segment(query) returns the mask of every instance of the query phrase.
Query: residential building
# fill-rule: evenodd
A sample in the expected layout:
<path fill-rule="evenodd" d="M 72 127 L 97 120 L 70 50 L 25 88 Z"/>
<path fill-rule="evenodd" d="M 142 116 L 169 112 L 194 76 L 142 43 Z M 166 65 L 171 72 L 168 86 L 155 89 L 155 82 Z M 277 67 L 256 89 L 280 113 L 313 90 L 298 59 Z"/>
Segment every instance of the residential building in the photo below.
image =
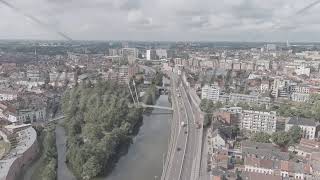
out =
<path fill-rule="evenodd" d="M 1 138 L 8 143 L 12 143 L 11 148 L 10 146 L 9 152 L 5 152 L 0 160 L 1 167 L 0 170 L 0 180 L 9 180 L 20 179 L 21 173 L 23 169 L 29 166 L 37 156 L 39 154 L 39 150 L 37 138 L 37 133 L 35 129 L 29 124 L 24 124 L 20 125 L 8 125 L 0 129 Z"/>
<path fill-rule="evenodd" d="M 120 56 L 122 54 L 121 49 L 109 49 L 109 51 L 108 55 L 111 56 Z"/>
<path fill-rule="evenodd" d="M 241 128 L 251 132 L 263 132 L 271 134 L 275 132 L 276 130 L 277 117 L 275 111 L 267 112 L 257 111 L 243 110 L 241 118 Z"/>
<path fill-rule="evenodd" d="M 260 85 L 260 92 L 263 93 L 267 93 L 265 92 L 269 91 L 269 81 L 262 81 Z"/>
<path fill-rule="evenodd" d="M 33 81 L 39 81 L 41 77 L 40 72 L 39 70 L 28 70 L 27 72 L 27 76 L 28 80 Z"/>
<path fill-rule="evenodd" d="M 136 59 L 138 56 L 138 50 L 135 48 L 123 48 L 122 50 L 122 54 L 125 60 L 128 61 L 129 64 L 134 64 Z"/>
<path fill-rule="evenodd" d="M 311 140 L 316 138 L 317 130 L 318 125 L 317 124 L 314 119 L 303 118 L 299 117 L 291 117 L 286 124 L 285 130 L 288 131 L 294 126 L 298 126 L 302 129 L 303 133 L 303 138 L 310 139 L 312 139 Z"/>
<path fill-rule="evenodd" d="M 312 169 L 311 168 L 310 164 L 305 163 L 301 162 L 285 161 L 281 161 L 280 167 L 280 171 L 281 175 L 283 178 L 300 179 L 309 179 L 312 177 L 311 174 Z"/>
<path fill-rule="evenodd" d="M 271 88 L 272 89 L 271 94 L 272 96 L 276 98 L 281 97 L 288 97 L 289 95 L 289 88 L 290 82 L 289 80 L 285 80 L 277 78 L 275 80 L 274 78 L 273 84 Z"/>
<path fill-rule="evenodd" d="M 310 72 L 311 72 L 310 68 L 306 68 L 306 67 L 301 66 L 299 67 L 295 70 L 295 71 L 297 75 L 305 75 L 309 77 L 310 76 Z"/>
<path fill-rule="evenodd" d="M 306 139 L 302 138 L 299 144 L 289 147 L 289 151 L 296 153 L 297 155 L 306 159 L 310 159 L 312 156 L 312 154 L 317 153 L 320 151 L 320 142 L 313 140 Z"/>
<path fill-rule="evenodd" d="M 151 50 L 146 50 L 146 60 L 151 60 Z"/>
<path fill-rule="evenodd" d="M 229 102 L 234 103 L 239 103 L 239 102 L 251 104 L 269 104 L 271 103 L 271 99 L 269 97 L 265 97 L 258 95 L 239 94 L 236 93 L 232 93 L 228 95 L 220 95 L 219 97 L 219 101 L 227 103 Z"/>
<path fill-rule="evenodd" d="M 262 174 L 266 174 L 275 175 L 277 169 L 280 169 L 281 161 L 279 160 L 274 160 L 268 159 L 258 158 L 254 156 L 249 156 L 245 158 L 244 163 L 245 168 L 244 171 L 249 172 L 253 172 Z"/>
<path fill-rule="evenodd" d="M 260 143 L 249 141 L 244 141 L 242 142 L 241 143 L 241 148 L 242 156 L 243 158 L 250 157 L 254 157 L 262 159 L 277 160 L 283 160 L 288 161 L 289 159 L 289 153 L 280 151 L 280 149 L 276 146 L 270 143 Z"/>
<path fill-rule="evenodd" d="M 280 176 L 276 175 L 264 174 L 253 172 L 243 172 L 241 175 L 242 179 L 247 180 L 282 180 L 284 179 Z"/>
<path fill-rule="evenodd" d="M 215 169 L 217 168 L 225 170 L 228 170 L 229 168 L 229 159 L 228 150 L 218 149 L 216 149 L 214 153 L 210 158 L 211 164 L 211 169 Z"/>
<path fill-rule="evenodd" d="M 230 125 L 237 125 L 239 121 L 239 115 L 236 113 L 228 112 L 224 111 L 220 111 L 215 113 L 215 117 L 216 117 L 218 121 L 222 122 L 223 124 Z"/>
<path fill-rule="evenodd" d="M 228 142 L 231 138 L 231 130 L 227 128 L 218 128 L 214 129 L 214 127 L 213 127 L 209 129 L 208 134 L 208 138 L 210 142 L 210 147 L 212 147 L 214 149 L 228 148 L 229 145 Z"/>
<path fill-rule="evenodd" d="M 0 101 L 7 101 L 16 100 L 18 96 L 18 93 L 14 91 L 12 91 L 0 90 Z"/>
<path fill-rule="evenodd" d="M 291 94 L 291 100 L 297 102 L 308 102 L 310 98 L 310 94 L 303 93 L 299 93 L 295 92 Z"/>
<path fill-rule="evenodd" d="M 159 58 L 160 59 L 164 59 L 162 58 L 166 59 L 167 57 L 167 50 L 165 49 L 156 49 L 156 54 Z"/>
<path fill-rule="evenodd" d="M 291 100 L 293 101 L 300 102 L 305 102 L 309 101 L 310 97 L 311 88 L 310 86 L 302 85 L 291 85 L 289 88 Z"/>
<path fill-rule="evenodd" d="M 220 89 L 217 85 L 209 85 L 207 84 L 202 87 L 202 92 L 201 97 L 202 99 L 206 99 L 211 100 L 215 102 L 219 101 Z"/>

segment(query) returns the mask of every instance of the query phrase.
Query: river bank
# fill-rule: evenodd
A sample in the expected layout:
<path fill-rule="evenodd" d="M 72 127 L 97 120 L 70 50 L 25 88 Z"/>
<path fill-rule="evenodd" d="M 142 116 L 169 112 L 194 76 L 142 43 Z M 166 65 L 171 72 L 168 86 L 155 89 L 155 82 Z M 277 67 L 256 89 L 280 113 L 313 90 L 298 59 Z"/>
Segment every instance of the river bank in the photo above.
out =
<path fill-rule="evenodd" d="M 144 113 L 143 118 L 134 129 L 132 136 L 132 141 L 129 143 L 121 146 L 121 151 L 115 159 L 115 166 L 106 171 L 108 176 L 97 178 L 100 179 L 112 180 L 131 179 L 137 179 L 142 180 L 161 176 L 163 160 L 167 151 L 168 140 L 170 133 L 170 127 L 171 113 L 163 110 L 153 109 L 148 113 Z M 57 125 L 56 131 L 56 143 L 58 151 L 58 158 L 57 179 L 60 180 L 68 179 L 72 180 L 76 179 L 67 166 L 66 161 L 66 136 L 64 128 L 60 125 Z M 170 106 L 167 95 L 157 96 L 157 99 L 154 104 L 162 106 Z M 29 168 L 31 172 L 27 171 L 26 175 L 37 171 L 37 166 Z M 145 173 L 145 169 L 150 169 L 149 173 Z M 25 180 L 30 180 L 30 178 L 28 179 L 24 176 Z M 126 169 L 124 174 L 123 169 Z M 118 171 L 120 167 L 121 172 Z M 143 178 L 139 175 L 145 176 Z M 37 162 L 35 162 L 36 166 Z"/>
<path fill-rule="evenodd" d="M 128 150 L 127 154 L 121 157 L 112 172 L 106 177 L 97 178 L 96 180 L 123 180 L 127 179 L 140 180 L 146 180 L 155 179 L 155 177 L 160 178 L 162 171 L 164 159 L 167 151 L 170 132 L 170 122 L 172 118 L 172 114 L 166 111 L 157 109 L 153 109 L 150 114 L 145 114 L 143 117 L 143 123 L 139 131 L 138 135 L 133 138 L 133 142 Z M 156 102 L 156 105 L 163 106 L 170 106 L 167 95 L 161 95 Z"/>

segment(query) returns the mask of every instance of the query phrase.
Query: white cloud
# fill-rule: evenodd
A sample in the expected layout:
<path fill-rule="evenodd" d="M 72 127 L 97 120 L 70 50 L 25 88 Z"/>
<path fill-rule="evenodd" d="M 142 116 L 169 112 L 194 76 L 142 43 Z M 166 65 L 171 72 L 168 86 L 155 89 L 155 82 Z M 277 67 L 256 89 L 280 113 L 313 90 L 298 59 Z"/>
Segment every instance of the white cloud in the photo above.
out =
<path fill-rule="evenodd" d="M 149 40 L 211 40 L 221 39 L 232 40 L 242 40 L 247 38 L 251 34 L 264 35 L 255 40 L 266 40 L 262 38 L 267 34 L 268 39 L 273 36 L 277 40 L 281 40 L 283 33 L 291 34 L 295 40 L 313 39 L 320 42 L 320 37 L 309 38 L 309 37 L 319 31 L 319 17 L 320 3 L 301 14 L 295 13 L 314 2 L 314 0 L 270 0 L 266 1 L 256 0 L 144 0 L 31 0 L 27 1 L 21 0 L 11 0 L 10 3 L 22 9 L 27 13 L 33 15 L 56 30 L 62 31 L 75 39 L 126 39 Z M 46 29 L 27 19 L 20 14 L 0 4 L 0 38 L 28 38 L 55 39 L 60 38 L 55 33 Z M 271 30 L 276 26 L 280 27 L 277 31 Z"/>

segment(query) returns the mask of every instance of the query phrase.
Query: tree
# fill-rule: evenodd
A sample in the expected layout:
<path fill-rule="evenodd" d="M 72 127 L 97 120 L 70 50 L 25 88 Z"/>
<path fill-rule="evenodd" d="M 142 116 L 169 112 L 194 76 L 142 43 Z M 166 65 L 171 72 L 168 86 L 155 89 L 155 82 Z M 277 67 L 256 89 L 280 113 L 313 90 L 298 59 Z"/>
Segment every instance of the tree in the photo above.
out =
<path fill-rule="evenodd" d="M 113 167 L 116 159 L 120 153 L 122 147 L 127 146 L 132 140 L 132 135 L 141 123 L 143 110 L 135 107 L 131 108 L 129 106 L 131 96 L 126 87 L 116 83 L 99 81 L 97 84 L 91 86 L 83 83 L 66 93 L 63 99 L 63 110 L 66 115 L 65 124 L 67 132 L 67 162 L 78 179 L 91 179 L 99 175 L 104 174 Z M 148 95 L 146 100 L 151 104 L 157 95 L 156 85 L 152 85 L 147 93 Z"/>
<path fill-rule="evenodd" d="M 291 142 L 290 143 L 294 144 L 299 143 L 302 137 L 302 133 L 303 133 L 301 128 L 298 126 L 293 126 L 293 128 L 292 126 L 288 132 L 289 135 L 291 139 Z"/>
<path fill-rule="evenodd" d="M 265 143 L 269 143 L 270 141 L 271 136 L 269 134 L 262 132 L 258 132 L 256 133 L 252 136 L 251 140 L 255 142 Z"/>
<path fill-rule="evenodd" d="M 202 99 L 200 103 L 200 109 L 205 112 L 206 112 L 207 105 L 209 101 L 210 100 L 204 99 Z"/>
<path fill-rule="evenodd" d="M 92 179 L 92 178 L 97 176 L 101 170 L 100 171 L 101 167 L 98 160 L 95 156 L 93 156 L 84 164 L 83 169 L 82 175 L 83 179 L 87 180 Z"/>
<path fill-rule="evenodd" d="M 246 110 L 249 110 L 250 106 L 245 102 L 240 102 L 236 105 L 240 107 L 241 107 Z"/>
<path fill-rule="evenodd" d="M 44 169 L 43 170 L 41 174 L 42 179 L 45 180 L 56 180 L 57 175 L 56 168 L 56 163 L 57 165 L 56 159 L 53 159 L 51 160 L 46 164 Z"/>
<path fill-rule="evenodd" d="M 211 122 L 212 115 L 206 114 L 205 114 L 203 123 L 203 127 L 206 128 L 210 126 Z"/>
<path fill-rule="evenodd" d="M 235 125 L 233 125 L 231 130 L 232 134 L 232 137 L 235 138 L 238 136 L 239 136 L 240 132 L 240 130 L 239 126 Z"/>
<path fill-rule="evenodd" d="M 276 132 L 272 134 L 272 141 L 276 144 L 281 147 L 285 147 L 289 144 L 290 140 L 291 140 L 289 135 L 288 133 L 283 131 L 278 131 L 280 132 Z"/>

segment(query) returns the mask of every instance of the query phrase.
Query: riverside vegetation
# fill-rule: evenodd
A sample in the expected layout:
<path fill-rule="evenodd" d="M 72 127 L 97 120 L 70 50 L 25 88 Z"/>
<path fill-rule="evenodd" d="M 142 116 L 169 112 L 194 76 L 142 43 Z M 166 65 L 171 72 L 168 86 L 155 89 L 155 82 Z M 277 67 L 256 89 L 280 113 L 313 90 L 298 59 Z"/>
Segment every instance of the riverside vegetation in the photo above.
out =
<path fill-rule="evenodd" d="M 137 132 L 143 120 L 143 109 L 132 105 L 133 104 L 131 95 L 126 85 L 122 85 L 116 82 L 106 81 L 99 80 L 96 84 L 85 82 L 65 92 L 62 102 L 62 108 L 66 117 L 65 120 L 65 126 L 67 134 L 67 164 L 77 178 L 86 180 L 105 175 L 111 171 L 120 156 L 126 151 L 134 136 Z M 158 74 L 150 86 L 146 91 L 143 101 L 147 104 L 152 104 L 158 96 L 156 85 L 160 85 L 159 81 L 162 80 L 162 75 Z"/>
<path fill-rule="evenodd" d="M 65 116 L 65 124 L 67 135 L 67 163 L 77 177 L 81 179 L 91 179 L 100 175 L 104 175 L 112 169 L 122 149 L 130 144 L 135 131 L 139 126 L 142 120 L 142 108 L 130 107 L 131 101 L 131 96 L 126 87 L 114 82 L 108 82 L 100 81 L 94 85 L 88 82 L 83 83 L 72 89 L 65 92 L 62 104 Z"/>

